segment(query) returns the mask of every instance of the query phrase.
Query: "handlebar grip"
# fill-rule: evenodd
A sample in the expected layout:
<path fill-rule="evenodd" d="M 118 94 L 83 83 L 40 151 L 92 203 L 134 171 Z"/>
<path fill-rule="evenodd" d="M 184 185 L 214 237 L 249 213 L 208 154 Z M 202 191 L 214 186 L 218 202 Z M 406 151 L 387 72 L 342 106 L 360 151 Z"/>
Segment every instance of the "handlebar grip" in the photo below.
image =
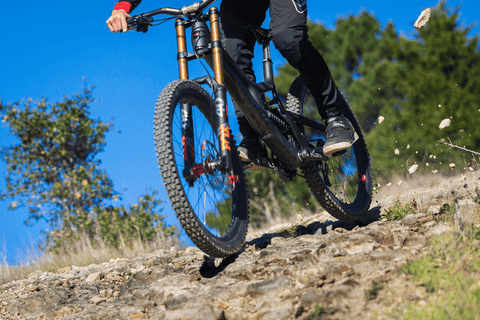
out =
<path fill-rule="evenodd" d="M 126 18 L 127 26 L 127 30 L 132 27 L 134 26 L 135 22 L 135 21 L 134 17 L 128 17 Z M 119 33 L 123 33 L 123 30 L 120 30 Z"/>
<path fill-rule="evenodd" d="M 128 17 L 126 20 L 127 24 L 127 28 L 128 26 L 129 28 L 132 27 L 135 21 L 134 17 Z"/>

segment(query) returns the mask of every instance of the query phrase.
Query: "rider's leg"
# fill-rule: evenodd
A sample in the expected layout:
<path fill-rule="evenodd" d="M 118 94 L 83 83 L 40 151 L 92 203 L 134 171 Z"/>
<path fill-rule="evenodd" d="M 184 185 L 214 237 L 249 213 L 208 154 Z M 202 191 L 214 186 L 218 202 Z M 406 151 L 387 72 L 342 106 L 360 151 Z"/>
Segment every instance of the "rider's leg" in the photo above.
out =
<path fill-rule="evenodd" d="M 222 41 L 225 49 L 240 68 L 252 82 L 256 81 L 253 69 L 252 58 L 256 39 L 253 32 L 244 28 L 250 26 L 260 27 L 264 20 L 269 3 L 268 0 L 246 0 L 242 1 L 234 0 L 222 0 L 220 13 L 224 35 Z M 239 129 L 243 136 L 242 141 L 238 147 L 241 160 L 245 162 L 250 162 L 255 158 L 261 157 L 262 158 L 267 157 L 267 153 L 257 134 L 248 122 L 241 111 L 238 106 L 234 105 L 235 111 L 239 125 Z"/>
<path fill-rule="evenodd" d="M 327 120 L 327 136 L 323 152 L 328 155 L 341 151 L 351 146 L 356 139 L 357 135 L 348 119 L 344 117 L 342 108 L 346 103 L 335 84 L 332 78 L 327 65 L 323 58 L 308 39 L 307 16 L 307 6 L 305 0 L 271 0 L 270 8 L 271 21 L 270 26 L 273 36 L 273 41 L 276 47 L 292 66 L 298 70 L 315 98 L 320 115 Z"/>

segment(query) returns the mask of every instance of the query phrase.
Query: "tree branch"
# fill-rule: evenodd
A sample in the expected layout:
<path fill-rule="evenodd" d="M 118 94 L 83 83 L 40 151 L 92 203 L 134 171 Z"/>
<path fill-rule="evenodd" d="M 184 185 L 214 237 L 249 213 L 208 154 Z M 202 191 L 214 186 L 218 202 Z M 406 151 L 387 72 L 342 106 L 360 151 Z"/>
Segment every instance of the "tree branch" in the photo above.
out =
<path fill-rule="evenodd" d="M 448 146 L 453 147 L 469 152 L 473 154 L 480 155 L 480 153 L 478 152 L 473 151 L 463 147 L 458 146 L 453 144 L 450 139 L 450 138 L 447 137 L 447 138 L 450 142 L 451 143 L 448 143 L 444 140 L 446 139 L 441 139 L 439 142 Z"/>

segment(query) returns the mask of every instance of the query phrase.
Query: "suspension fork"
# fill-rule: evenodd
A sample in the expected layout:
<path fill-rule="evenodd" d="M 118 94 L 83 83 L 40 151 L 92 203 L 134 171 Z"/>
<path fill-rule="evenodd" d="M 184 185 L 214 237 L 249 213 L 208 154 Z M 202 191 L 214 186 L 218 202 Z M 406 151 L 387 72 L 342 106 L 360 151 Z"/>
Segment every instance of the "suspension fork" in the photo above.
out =
<path fill-rule="evenodd" d="M 217 8 L 213 7 L 209 11 L 210 24 L 211 28 L 212 61 L 215 79 L 218 84 L 218 87 L 215 91 L 215 108 L 218 126 L 218 135 L 220 142 L 220 154 L 222 161 L 221 170 L 225 172 L 230 172 L 233 167 L 232 163 L 231 132 L 228 120 L 227 91 L 224 80 L 223 59 L 222 46 L 220 32 L 220 28 L 219 13 Z"/>
<path fill-rule="evenodd" d="M 192 105 L 188 102 L 181 102 L 180 105 L 182 133 L 182 141 L 184 164 L 183 175 L 192 187 L 195 179 L 194 175 L 191 174 L 193 168 L 195 164 L 195 155 L 194 151 L 195 145 L 194 143 L 193 130 Z M 189 78 L 187 55 L 187 49 L 185 28 L 183 19 L 177 19 L 175 24 L 176 30 L 179 76 L 180 80 L 188 80 Z"/>
<path fill-rule="evenodd" d="M 224 82 L 223 57 L 220 30 L 219 14 L 217 8 L 210 8 L 209 16 L 211 27 L 211 40 L 213 68 L 216 83 L 215 90 L 215 114 L 218 127 L 217 135 L 219 139 L 220 157 L 216 162 L 215 167 L 223 172 L 231 172 L 233 167 L 231 153 L 231 132 L 228 120 L 227 91 Z M 195 149 L 192 112 L 192 105 L 187 102 L 181 102 L 180 106 L 182 123 L 182 140 L 184 164 L 183 175 L 192 187 L 196 177 L 195 172 L 200 170 L 196 166 L 194 147 Z M 177 56 L 179 71 L 179 78 L 185 81 L 189 79 L 188 65 L 189 57 L 187 50 L 186 36 L 184 19 L 180 18 L 176 20 L 177 49 Z"/>

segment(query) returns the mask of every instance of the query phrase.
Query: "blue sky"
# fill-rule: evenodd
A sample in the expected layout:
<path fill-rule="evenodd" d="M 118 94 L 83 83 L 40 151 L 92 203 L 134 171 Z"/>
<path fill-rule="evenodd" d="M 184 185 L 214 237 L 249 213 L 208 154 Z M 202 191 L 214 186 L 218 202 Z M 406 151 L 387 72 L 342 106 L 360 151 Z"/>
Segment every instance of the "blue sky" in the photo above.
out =
<path fill-rule="evenodd" d="M 111 177 L 117 190 L 122 190 L 125 205 L 132 203 L 148 188 L 159 189 L 165 205 L 164 213 L 169 224 L 177 224 L 165 194 L 157 166 L 153 138 L 153 112 L 156 100 L 163 87 L 177 78 L 176 49 L 173 21 L 154 28 L 145 34 L 133 32 L 123 34 L 111 34 L 105 23 L 116 1 L 33 1 L 22 1 L 10 1 L 2 4 L 2 27 L 0 33 L 0 97 L 4 103 L 14 102 L 30 96 L 35 100 L 45 96 L 50 102 L 60 101 L 65 94 L 69 96 L 82 90 L 84 77 L 88 84 L 95 85 L 94 97 L 99 100 L 91 105 L 92 117 L 107 121 L 113 118 L 117 132 L 112 131 L 108 136 L 105 151 L 99 155 L 103 165 Z M 308 11 L 311 20 L 322 23 L 332 29 L 337 18 L 366 11 L 372 14 L 385 26 L 387 22 L 393 22 L 398 33 L 410 37 L 416 32 L 412 25 L 423 9 L 436 6 L 439 2 L 430 0 L 406 0 L 399 2 L 379 0 L 359 0 L 315 1 L 309 0 Z M 28 228 L 22 223 L 27 217 L 27 210 L 7 211 L 8 201 L 0 202 L 0 259 L 5 254 L 9 263 L 15 263 L 30 241 L 37 241 L 42 224 Z M 446 3 L 450 9 L 461 3 L 460 22 L 464 25 L 478 23 L 479 2 L 474 0 L 463 1 L 451 0 Z M 161 0 L 153 1 L 145 0 L 133 13 L 140 13 L 167 6 L 181 7 L 192 2 L 184 0 L 168 1 Z M 8 145 L 15 142 L 4 125 L 0 129 L 0 145 Z M 0 190 L 5 188 L 4 174 L 6 167 L 3 161 L 0 165 Z M 191 78 L 202 75 L 202 69 L 197 63 L 191 67 Z M 285 60 L 273 49 L 274 66 L 281 66 Z M 469 35 L 480 34 L 480 29 L 477 25 Z M 257 60 L 256 65 L 261 67 L 261 60 Z M 262 68 L 256 68 L 258 74 Z"/>

